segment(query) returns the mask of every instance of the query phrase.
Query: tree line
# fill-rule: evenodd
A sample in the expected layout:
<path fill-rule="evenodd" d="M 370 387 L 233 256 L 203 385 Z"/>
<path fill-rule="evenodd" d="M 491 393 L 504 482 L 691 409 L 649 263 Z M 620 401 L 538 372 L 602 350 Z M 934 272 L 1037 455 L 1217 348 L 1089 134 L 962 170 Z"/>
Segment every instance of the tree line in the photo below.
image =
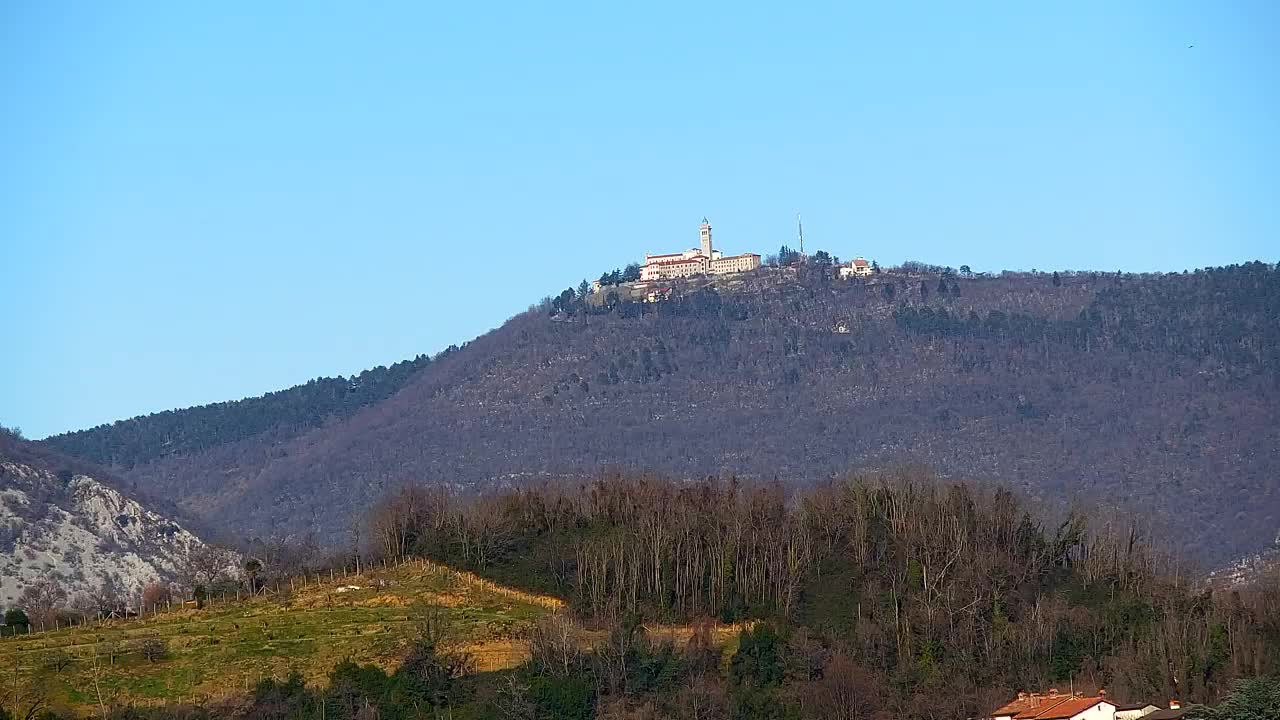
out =
<path fill-rule="evenodd" d="M 826 652 L 837 651 L 874 678 L 885 702 L 912 716 L 928 716 L 913 698 L 944 692 L 977 713 L 993 692 L 1066 683 L 1106 688 L 1119 699 L 1177 698 L 1216 701 L 1237 678 L 1280 672 L 1280 585 L 1219 591 L 1190 582 L 1193 576 L 1118 521 L 1091 528 L 1082 514 L 1045 526 L 1009 491 L 940 481 L 916 470 L 857 475 L 789 496 L 779 485 L 754 485 L 712 478 L 694 483 L 675 483 L 645 476 L 614 474 L 584 485 L 516 489 L 497 495 L 461 500 L 436 489 L 408 486 L 382 500 L 369 517 L 380 552 L 392 557 L 423 556 L 528 588 L 561 594 L 580 618 L 617 620 L 631 616 L 688 621 L 709 617 L 725 622 L 764 618 L 797 629 Z"/>

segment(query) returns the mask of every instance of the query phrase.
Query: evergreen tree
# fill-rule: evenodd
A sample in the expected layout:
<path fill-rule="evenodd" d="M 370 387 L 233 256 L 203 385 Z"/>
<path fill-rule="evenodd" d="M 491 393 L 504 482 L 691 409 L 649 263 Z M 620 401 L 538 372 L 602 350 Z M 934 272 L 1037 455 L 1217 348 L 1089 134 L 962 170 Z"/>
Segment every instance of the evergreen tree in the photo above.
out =
<path fill-rule="evenodd" d="M 1229 695 L 1215 708 L 1195 707 L 1188 709 L 1187 717 L 1199 720 L 1280 720 L 1280 679 L 1265 677 L 1258 677 L 1235 682 Z"/>
<path fill-rule="evenodd" d="M 5 625 L 16 630 L 18 628 L 24 629 L 30 625 L 30 620 L 24 611 L 19 608 L 13 608 L 4 613 L 4 621 Z"/>

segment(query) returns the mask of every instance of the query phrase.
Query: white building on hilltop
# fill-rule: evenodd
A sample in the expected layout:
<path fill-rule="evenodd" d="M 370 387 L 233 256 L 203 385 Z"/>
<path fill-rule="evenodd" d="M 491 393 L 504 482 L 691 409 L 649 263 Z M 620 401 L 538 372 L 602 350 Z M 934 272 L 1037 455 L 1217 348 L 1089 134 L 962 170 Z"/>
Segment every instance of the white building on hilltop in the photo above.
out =
<path fill-rule="evenodd" d="M 873 268 L 864 258 L 858 257 L 853 260 L 849 265 L 840 267 L 838 273 L 840 278 L 857 277 L 864 277 L 873 274 Z"/>
<path fill-rule="evenodd" d="M 761 264 L 759 254 L 748 253 L 732 256 L 723 256 L 721 252 L 713 249 L 710 223 L 704 217 L 700 227 L 700 246 L 679 253 L 652 255 L 646 253 L 639 280 L 646 281 L 686 277 L 708 274 L 726 274 L 750 271 L 759 268 Z"/>

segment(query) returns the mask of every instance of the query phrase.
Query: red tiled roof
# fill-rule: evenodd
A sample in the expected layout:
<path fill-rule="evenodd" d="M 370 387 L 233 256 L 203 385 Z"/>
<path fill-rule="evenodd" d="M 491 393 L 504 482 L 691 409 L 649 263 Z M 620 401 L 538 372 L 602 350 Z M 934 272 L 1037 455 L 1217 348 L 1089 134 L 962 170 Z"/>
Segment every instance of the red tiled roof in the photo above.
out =
<path fill-rule="evenodd" d="M 1014 715 L 1034 706 L 1036 702 L 1042 698 L 1030 696 L 1017 698 L 992 712 L 992 716 L 1009 716 Z"/>
<path fill-rule="evenodd" d="M 868 262 L 865 259 L 859 258 L 853 261 L 853 265 L 856 267 L 864 267 L 868 266 Z"/>
<path fill-rule="evenodd" d="M 1041 696 L 1034 698 L 1036 702 L 1014 715 L 1017 720 L 1034 720 L 1042 717 L 1042 713 L 1047 712 L 1073 698 L 1068 695 L 1053 696 L 1055 697 Z"/>
<path fill-rule="evenodd" d="M 686 259 L 654 262 L 647 263 L 647 265 L 655 265 L 666 266 L 691 263 L 700 264 L 701 257 L 694 257 Z"/>
<path fill-rule="evenodd" d="M 1106 700 L 1102 696 L 1088 697 L 1068 698 L 1067 702 L 1057 704 L 1035 715 L 1035 720 L 1064 720 L 1087 710 Z"/>

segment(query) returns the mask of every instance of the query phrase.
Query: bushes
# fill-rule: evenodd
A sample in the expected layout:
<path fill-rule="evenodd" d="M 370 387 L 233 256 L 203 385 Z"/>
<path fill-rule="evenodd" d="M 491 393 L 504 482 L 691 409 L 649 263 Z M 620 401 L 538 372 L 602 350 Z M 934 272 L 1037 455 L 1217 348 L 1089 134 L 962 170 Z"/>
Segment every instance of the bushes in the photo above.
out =
<path fill-rule="evenodd" d="M 168 657 L 169 651 L 167 643 L 163 640 L 159 638 L 150 638 L 142 641 L 139 645 L 139 653 L 150 663 L 154 663 L 162 661 Z"/>
<path fill-rule="evenodd" d="M 173 596 L 171 588 L 168 585 L 159 583 L 149 583 L 144 589 L 142 595 L 142 604 L 144 609 L 150 609 L 165 605 L 171 601 Z"/>
<path fill-rule="evenodd" d="M 31 623 L 26 613 L 21 608 L 13 608 L 4 613 L 4 622 L 10 633 L 15 634 L 26 632 Z"/>

